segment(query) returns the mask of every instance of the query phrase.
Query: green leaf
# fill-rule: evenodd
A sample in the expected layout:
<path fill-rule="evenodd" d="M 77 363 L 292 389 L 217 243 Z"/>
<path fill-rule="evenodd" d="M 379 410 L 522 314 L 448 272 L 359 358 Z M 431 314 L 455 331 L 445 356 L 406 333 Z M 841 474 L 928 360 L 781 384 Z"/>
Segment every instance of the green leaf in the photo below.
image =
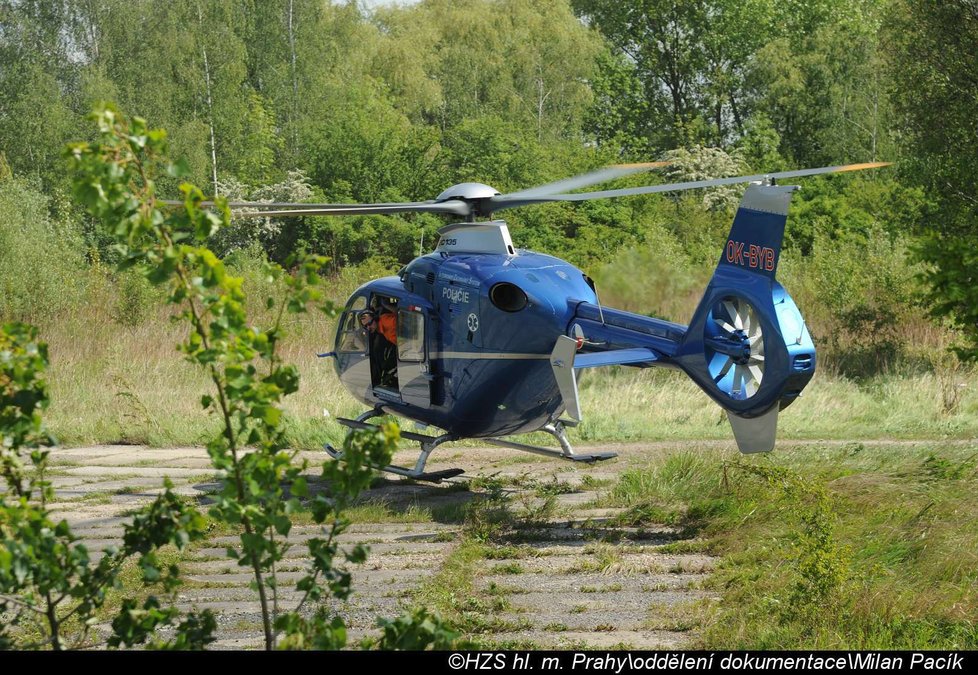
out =
<path fill-rule="evenodd" d="M 256 412 L 265 424 L 271 427 L 276 427 L 280 421 L 281 415 L 281 410 L 273 406 L 265 406 L 267 407 L 256 408 Z"/>
<path fill-rule="evenodd" d="M 308 497 L 309 493 L 307 480 L 303 475 L 294 480 L 291 486 L 291 493 L 299 497 Z"/>

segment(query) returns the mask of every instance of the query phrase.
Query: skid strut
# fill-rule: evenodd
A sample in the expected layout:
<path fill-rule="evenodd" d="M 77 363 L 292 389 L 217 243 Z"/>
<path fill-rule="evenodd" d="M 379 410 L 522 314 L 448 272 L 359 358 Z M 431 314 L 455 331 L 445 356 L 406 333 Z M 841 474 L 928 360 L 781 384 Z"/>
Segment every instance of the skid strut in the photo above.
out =
<path fill-rule="evenodd" d="M 451 469 L 426 473 L 424 469 L 430 453 L 441 444 L 458 439 L 454 435 L 446 434 L 435 437 L 402 430 L 400 436 L 420 443 L 421 451 L 417 461 L 413 469 L 396 465 L 388 465 L 380 469 L 384 471 L 422 481 L 437 482 L 465 473 L 463 469 Z M 351 429 L 378 429 L 377 425 L 366 423 L 367 420 L 387 413 L 381 405 L 371 410 L 363 413 L 354 420 L 343 418 L 336 418 L 339 423 Z M 342 451 L 338 451 L 327 443 L 325 449 L 330 456 L 337 460 L 342 460 Z"/>

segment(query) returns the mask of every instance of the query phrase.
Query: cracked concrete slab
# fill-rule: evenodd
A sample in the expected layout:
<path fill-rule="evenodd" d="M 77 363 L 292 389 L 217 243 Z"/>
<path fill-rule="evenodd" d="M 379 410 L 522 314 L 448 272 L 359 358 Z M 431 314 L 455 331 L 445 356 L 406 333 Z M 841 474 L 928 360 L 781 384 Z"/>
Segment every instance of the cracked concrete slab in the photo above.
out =
<path fill-rule="evenodd" d="M 694 630 L 669 630 L 677 621 L 669 612 L 713 599 L 700 587 L 716 561 L 706 553 L 674 554 L 658 549 L 684 536 L 666 525 L 633 529 L 613 524 L 620 510 L 595 506 L 600 486 L 610 486 L 624 468 L 647 462 L 649 449 L 642 443 L 622 447 L 616 468 L 577 467 L 498 448 L 459 448 L 432 458 L 432 471 L 451 466 L 465 469 L 465 475 L 439 487 L 390 478 L 376 482 L 363 498 L 384 507 L 397 522 L 356 522 L 339 538 L 343 548 L 366 542 L 373 548 L 365 564 L 352 567 L 353 593 L 348 601 L 331 605 L 347 620 L 349 645 L 378 634 L 377 617 L 391 618 L 410 608 L 417 593 L 442 569 L 463 536 L 458 516 L 476 496 L 463 483 L 478 475 L 516 483 L 505 488 L 514 501 L 533 509 L 546 504 L 531 486 L 556 488 L 555 512 L 534 526 L 531 538 L 517 545 L 518 556 L 479 560 L 472 567 L 474 607 L 495 598 L 500 608 L 469 622 L 470 637 L 493 644 L 520 644 L 548 648 L 631 646 L 638 649 L 681 648 L 694 644 Z M 95 554 L 117 542 L 134 509 L 152 500 L 168 476 L 179 494 L 198 499 L 219 487 L 204 448 L 146 448 L 135 446 L 54 449 L 56 516 L 65 518 Z M 238 535 L 222 534 L 195 548 L 182 565 L 187 582 L 179 591 L 179 607 L 214 610 L 218 618 L 217 649 L 245 649 L 262 647 L 261 617 L 250 571 L 225 556 L 226 547 L 238 547 Z M 302 575 L 307 554 L 304 543 L 322 532 L 316 525 L 295 525 L 288 539 L 292 546 L 279 566 L 280 600 L 287 607 L 301 596 L 291 587 Z M 310 478 L 319 475 L 315 465 L 327 460 L 322 453 L 309 452 Z M 413 463 L 413 452 L 404 451 L 397 460 Z M 651 452 L 666 452 L 666 445 Z"/>

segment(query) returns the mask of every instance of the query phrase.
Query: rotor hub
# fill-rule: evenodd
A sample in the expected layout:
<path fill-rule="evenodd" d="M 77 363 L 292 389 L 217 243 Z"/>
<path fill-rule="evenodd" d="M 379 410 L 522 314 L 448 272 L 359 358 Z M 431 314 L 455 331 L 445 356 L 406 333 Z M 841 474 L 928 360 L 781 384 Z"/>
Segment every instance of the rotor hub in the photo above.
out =
<path fill-rule="evenodd" d="M 738 331 L 731 336 L 732 340 L 739 342 L 738 348 L 732 356 L 734 363 L 742 366 L 748 364 L 752 355 L 752 351 L 748 336 L 742 331 Z"/>
<path fill-rule="evenodd" d="M 436 197 L 435 202 L 438 203 L 453 199 L 458 199 L 470 202 L 478 201 L 500 195 L 500 192 L 494 188 L 485 184 L 473 182 L 467 182 L 454 185 L 441 193 Z"/>

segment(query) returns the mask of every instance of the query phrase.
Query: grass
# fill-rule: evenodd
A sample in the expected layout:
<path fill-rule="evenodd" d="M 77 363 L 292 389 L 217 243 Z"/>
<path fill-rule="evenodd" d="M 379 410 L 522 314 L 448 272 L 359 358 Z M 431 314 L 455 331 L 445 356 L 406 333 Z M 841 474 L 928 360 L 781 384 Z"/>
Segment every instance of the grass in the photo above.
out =
<path fill-rule="evenodd" d="M 711 571 L 709 562 L 698 561 L 678 560 L 671 564 L 665 571 L 671 574 L 702 574 Z"/>
<path fill-rule="evenodd" d="M 642 592 L 649 593 L 663 592 L 670 589 L 670 584 L 663 582 L 652 584 L 643 584 L 641 587 Z"/>
<path fill-rule="evenodd" d="M 470 606 L 466 606 L 466 599 L 473 599 L 478 597 L 475 587 L 476 563 L 484 558 L 484 546 L 465 537 L 443 562 L 440 569 L 423 583 L 412 595 L 412 603 L 438 613 L 456 629 L 464 631 L 472 622 L 478 613 Z M 500 594 L 491 594 L 490 598 L 501 598 Z"/>
<path fill-rule="evenodd" d="M 523 639 L 505 640 L 499 641 L 491 639 L 483 638 L 473 641 L 473 648 L 478 648 L 487 651 L 529 651 L 540 650 L 541 646 L 537 643 L 531 640 Z"/>
<path fill-rule="evenodd" d="M 621 572 L 622 557 L 621 552 L 617 547 L 604 543 L 599 544 L 589 544 L 585 546 L 584 553 L 589 556 L 569 567 L 565 570 L 565 574 L 597 573 L 606 574 L 614 572 Z"/>
<path fill-rule="evenodd" d="M 614 480 L 609 478 L 596 478 L 589 474 L 583 474 L 580 483 L 582 489 L 588 491 L 596 491 L 610 486 L 614 484 Z"/>
<path fill-rule="evenodd" d="M 702 617 L 701 647 L 711 649 L 974 649 L 978 644 L 978 455 L 978 445 L 934 442 L 912 447 L 865 442 L 857 446 L 815 443 L 762 457 L 730 460 L 714 452 L 672 454 L 641 469 L 625 472 L 608 496 L 608 504 L 628 508 L 625 520 L 635 523 L 667 521 L 698 535 L 703 546 L 724 558 L 705 586 L 723 598 L 717 607 Z M 686 571 L 688 565 L 677 563 L 675 571 Z"/>
<path fill-rule="evenodd" d="M 46 417 L 53 432 L 66 445 L 125 442 L 155 446 L 202 445 L 218 430 L 219 421 L 200 409 L 200 396 L 209 391 L 205 376 L 181 359 L 175 348 L 183 329 L 168 320 L 169 309 L 151 303 L 141 321 L 125 327 L 113 315 L 114 291 L 107 281 L 91 280 L 90 301 L 41 324 L 41 337 L 49 343 L 51 362 L 49 375 L 52 403 Z M 781 439 L 969 438 L 978 435 L 978 375 L 962 367 L 950 373 L 917 368 L 855 380 L 841 376 L 822 366 L 800 401 L 783 412 L 778 426 Z M 658 369 L 640 370 L 616 367 L 581 376 L 580 395 L 585 416 L 581 426 L 569 431 L 572 442 L 702 439 L 731 440 L 730 428 L 717 407 L 684 374 Z M 296 365 L 300 374 L 300 391 L 287 399 L 285 427 L 293 447 L 312 450 L 341 441 L 345 432 L 335 417 L 353 417 L 364 409 L 339 383 L 331 362 L 316 358 L 316 353 L 328 350 L 334 334 L 333 320 L 316 313 L 291 318 L 282 345 L 282 357 Z M 336 301 L 343 302 L 355 284 L 346 278 L 331 289 Z M 548 435 L 527 436 L 527 442 L 553 445 Z M 257 305 L 253 314 L 258 325 L 268 318 Z M 535 462 L 533 458 L 520 456 L 506 462 Z M 946 396 L 949 389 L 955 391 L 953 402 Z"/>
<path fill-rule="evenodd" d="M 560 481 L 554 474 L 549 481 L 535 481 L 532 483 L 534 492 L 537 497 L 542 498 L 553 497 L 565 494 L 571 494 L 579 491 L 576 487 L 564 481 Z"/>
<path fill-rule="evenodd" d="M 624 587 L 619 583 L 614 583 L 607 585 L 598 587 L 596 586 L 587 586 L 587 585 L 580 587 L 579 592 L 587 594 L 617 592 L 621 591 Z"/>
<path fill-rule="evenodd" d="M 685 633 L 695 630 L 702 625 L 704 618 L 709 612 L 709 604 L 701 601 L 675 604 L 655 603 L 649 607 L 649 611 L 654 617 L 644 622 L 643 627 L 650 630 L 660 630 Z"/>
<path fill-rule="evenodd" d="M 521 594 L 529 592 L 525 586 L 507 585 L 499 584 L 493 581 L 489 583 L 485 590 L 485 594 L 492 596 L 501 596 Z"/>
<path fill-rule="evenodd" d="M 489 570 L 489 574 L 500 575 L 519 575 L 524 573 L 525 569 L 517 562 L 508 562 L 504 563 L 500 563 L 492 566 Z"/>
<path fill-rule="evenodd" d="M 485 551 L 484 558 L 492 560 L 521 559 L 547 556 L 552 554 L 548 551 L 526 545 L 500 545 L 498 546 L 488 546 Z"/>
<path fill-rule="evenodd" d="M 654 548 L 657 552 L 665 554 L 689 554 L 702 553 L 709 554 L 713 552 L 709 541 L 705 540 L 688 539 L 681 540 L 660 545 Z"/>
<path fill-rule="evenodd" d="M 432 521 L 440 523 L 453 524 L 462 523 L 465 519 L 468 507 L 468 503 L 459 501 L 445 504 L 441 504 L 430 507 L 430 516 Z"/>
<path fill-rule="evenodd" d="M 433 522 L 434 518 L 430 509 L 416 504 L 411 504 L 404 506 L 395 506 L 385 501 L 369 501 L 350 507 L 344 512 L 351 522 L 356 524 L 379 523 L 424 523 Z"/>
<path fill-rule="evenodd" d="M 533 628 L 532 622 L 524 616 L 514 620 L 478 613 L 463 613 L 463 621 L 458 627 L 465 633 L 471 635 L 480 635 L 502 633 L 515 633 L 529 630 Z"/>
<path fill-rule="evenodd" d="M 77 502 L 89 504 L 100 505 L 108 504 L 112 502 L 112 493 L 103 491 L 99 491 L 95 492 L 90 492 L 80 496 L 63 501 L 72 502 L 72 503 Z"/>

